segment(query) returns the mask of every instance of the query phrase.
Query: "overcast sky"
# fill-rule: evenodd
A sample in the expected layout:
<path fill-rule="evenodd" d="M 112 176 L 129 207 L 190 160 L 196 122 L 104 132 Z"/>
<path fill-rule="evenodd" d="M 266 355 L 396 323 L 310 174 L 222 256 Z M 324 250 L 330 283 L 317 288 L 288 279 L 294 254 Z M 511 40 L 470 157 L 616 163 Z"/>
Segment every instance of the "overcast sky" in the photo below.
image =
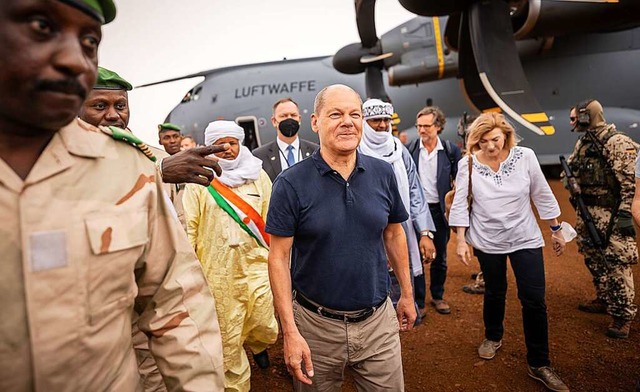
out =
<path fill-rule="evenodd" d="M 350 0 L 180 0 L 115 0 L 118 10 L 117 19 L 103 28 L 103 38 L 100 48 L 100 64 L 117 72 L 135 86 L 220 67 L 269 61 L 331 55 L 343 46 L 359 40 L 356 27 L 354 2 Z M 190 79 L 147 88 L 135 89 L 129 93 L 131 112 L 130 128 L 145 141 L 157 145 L 157 126 L 199 79 Z M 376 7 L 376 24 L 378 36 L 415 16 L 402 8 L 397 0 L 378 0 Z"/>

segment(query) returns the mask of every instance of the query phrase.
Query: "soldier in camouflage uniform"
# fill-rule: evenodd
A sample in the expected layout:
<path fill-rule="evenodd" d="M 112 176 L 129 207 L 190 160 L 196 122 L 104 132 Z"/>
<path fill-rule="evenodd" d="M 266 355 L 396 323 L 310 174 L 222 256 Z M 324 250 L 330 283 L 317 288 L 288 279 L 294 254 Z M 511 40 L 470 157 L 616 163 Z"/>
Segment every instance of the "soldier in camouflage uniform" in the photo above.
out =
<path fill-rule="evenodd" d="M 634 303 L 634 285 L 631 266 L 637 262 L 638 254 L 631 212 L 631 205 L 634 194 L 634 162 L 637 156 L 637 144 L 626 135 L 616 130 L 615 125 L 606 123 L 601 104 L 593 99 L 576 106 L 577 116 L 575 130 L 584 133 L 577 142 L 568 163 L 580 186 L 585 204 L 593 218 L 595 225 L 604 244 L 602 248 L 595 246 L 590 238 L 582 217 L 578 215 L 576 227 L 579 236 L 578 246 L 585 259 L 585 263 L 592 275 L 597 297 L 592 301 L 579 305 L 580 310 L 592 313 L 609 313 L 613 319 L 607 331 L 608 336 L 616 338 L 628 338 L 631 323 L 637 312 L 637 307 Z"/>

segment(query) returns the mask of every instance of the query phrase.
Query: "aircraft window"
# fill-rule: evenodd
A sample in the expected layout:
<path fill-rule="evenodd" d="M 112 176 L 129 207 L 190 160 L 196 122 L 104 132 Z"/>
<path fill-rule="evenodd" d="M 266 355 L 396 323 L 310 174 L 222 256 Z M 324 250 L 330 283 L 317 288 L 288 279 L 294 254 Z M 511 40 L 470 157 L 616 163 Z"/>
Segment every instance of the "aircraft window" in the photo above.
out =
<path fill-rule="evenodd" d="M 186 103 L 191 101 L 195 101 L 199 99 L 199 95 L 202 91 L 202 87 L 200 86 L 196 86 L 187 93 L 183 98 L 181 102 L 182 103 Z"/>
<path fill-rule="evenodd" d="M 245 133 L 245 137 L 244 144 L 249 150 L 253 150 L 261 145 L 260 140 L 258 126 L 258 119 L 254 116 L 244 116 L 236 118 L 235 122 L 244 129 Z"/>

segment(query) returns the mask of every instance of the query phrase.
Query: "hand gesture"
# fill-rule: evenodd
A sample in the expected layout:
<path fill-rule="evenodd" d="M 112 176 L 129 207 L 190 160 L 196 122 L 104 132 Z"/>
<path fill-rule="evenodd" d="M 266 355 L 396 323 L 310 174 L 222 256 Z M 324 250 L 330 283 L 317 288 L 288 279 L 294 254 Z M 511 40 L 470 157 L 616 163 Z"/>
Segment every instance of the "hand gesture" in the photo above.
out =
<path fill-rule="evenodd" d="M 214 177 L 214 171 L 219 177 L 222 173 L 222 170 L 218 164 L 216 158 L 208 157 L 210 155 L 227 150 L 230 146 L 228 143 L 221 145 L 214 145 L 203 147 L 198 147 L 181 151 L 162 160 L 162 180 L 166 183 L 194 183 L 206 186 L 210 184 Z"/>

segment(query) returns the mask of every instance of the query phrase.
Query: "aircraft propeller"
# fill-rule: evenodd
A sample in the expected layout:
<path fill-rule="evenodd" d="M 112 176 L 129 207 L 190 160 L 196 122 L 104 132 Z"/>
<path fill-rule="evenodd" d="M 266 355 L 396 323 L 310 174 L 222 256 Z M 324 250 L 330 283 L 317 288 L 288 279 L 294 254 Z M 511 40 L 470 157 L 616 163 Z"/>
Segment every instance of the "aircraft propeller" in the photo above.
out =
<path fill-rule="evenodd" d="M 473 105 L 480 111 L 503 111 L 521 125 L 538 134 L 553 134 L 555 131 L 546 114 L 532 92 L 523 69 L 515 43 L 511 14 L 524 1 L 484 0 L 398 0 L 409 11 L 425 16 L 450 15 L 445 30 L 445 40 L 451 49 L 459 50 L 458 73 L 463 90 Z"/>
<path fill-rule="evenodd" d="M 338 51 L 334 56 L 333 61 L 333 65 L 335 69 L 343 73 L 350 74 L 355 74 L 365 72 L 365 82 L 367 98 L 377 98 L 387 102 L 391 101 L 384 87 L 382 70 L 384 67 L 384 60 L 392 56 L 394 53 L 384 53 L 382 49 L 381 44 L 376 32 L 375 23 L 375 4 L 376 0 L 355 0 L 357 27 L 361 42 L 346 46 Z"/>
<path fill-rule="evenodd" d="M 555 130 L 532 91 L 522 67 L 515 42 L 512 20 L 512 16 L 523 10 L 528 4 L 529 0 L 398 0 L 407 10 L 423 16 L 436 16 L 449 15 L 445 32 L 445 41 L 450 48 L 459 52 L 458 65 L 458 74 L 463 90 L 473 105 L 480 111 L 492 111 L 501 110 L 527 129 L 539 134 L 553 134 Z M 561 2 L 604 3 L 613 0 L 555 0 Z"/>

